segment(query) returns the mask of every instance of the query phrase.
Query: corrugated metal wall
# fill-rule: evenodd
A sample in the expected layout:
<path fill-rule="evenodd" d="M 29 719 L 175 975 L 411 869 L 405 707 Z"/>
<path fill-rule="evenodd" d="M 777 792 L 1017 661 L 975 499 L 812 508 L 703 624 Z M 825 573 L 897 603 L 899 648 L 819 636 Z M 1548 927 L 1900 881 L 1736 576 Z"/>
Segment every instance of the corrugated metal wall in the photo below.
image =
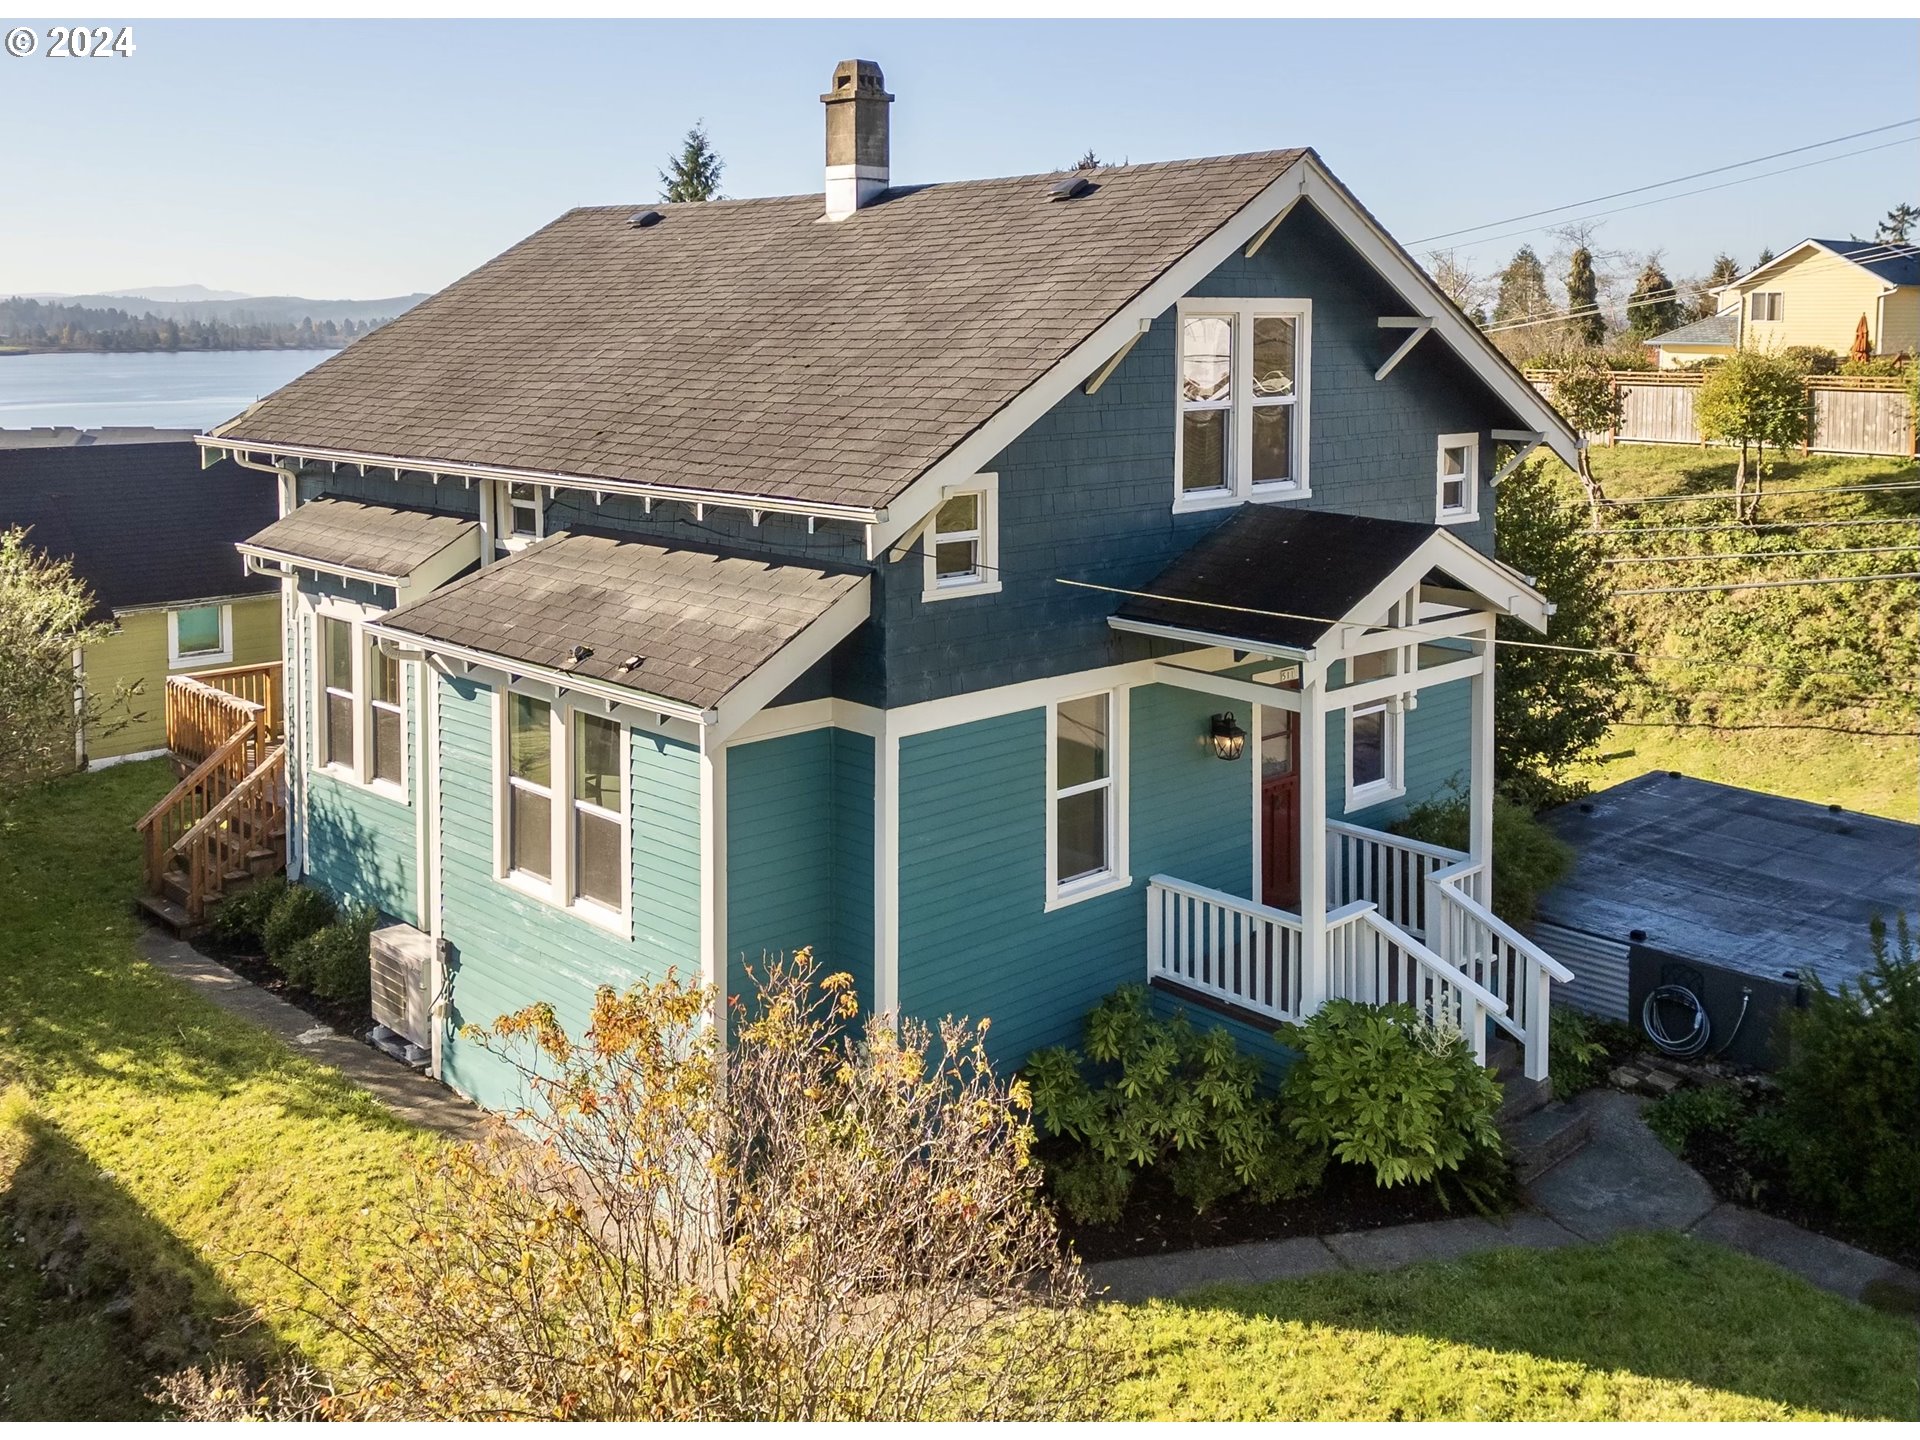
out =
<path fill-rule="evenodd" d="M 1531 937 L 1550 955 L 1574 972 L 1575 981 L 1560 988 L 1556 998 L 1587 1012 L 1620 1021 L 1629 1021 L 1629 946 L 1625 943 L 1546 922 L 1539 922 L 1530 927 Z"/>

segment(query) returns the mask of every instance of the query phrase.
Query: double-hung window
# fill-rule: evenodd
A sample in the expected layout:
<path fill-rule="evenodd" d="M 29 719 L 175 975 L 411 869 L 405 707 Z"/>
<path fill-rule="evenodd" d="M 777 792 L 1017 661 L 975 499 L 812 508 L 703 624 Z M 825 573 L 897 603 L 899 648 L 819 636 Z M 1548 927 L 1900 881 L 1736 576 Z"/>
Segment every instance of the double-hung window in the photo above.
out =
<path fill-rule="evenodd" d="M 1476 519 L 1479 484 L 1479 436 L 1473 433 L 1442 434 L 1438 441 L 1436 483 L 1436 514 L 1439 523 L 1454 523 Z"/>
<path fill-rule="evenodd" d="M 1050 904 L 1063 904 L 1130 883 L 1126 873 L 1126 822 L 1123 791 L 1125 742 L 1122 709 L 1126 692 L 1105 692 L 1059 701 L 1049 708 L 1049 749 L 1048 880 Z"/>
<path fill-rule="evenodd" d="M 508 834 L 507 867 L 511 875 L 539 881 L 550 881 L 552 874 L 552 707 L 547 700 L 513 692 L 508 695 L 506 821 Z"/>
<path fill-rule="evenodd" d="M 572 802 L 574 813 L 573 897 L 617 911 L 622 908 L 624 889 L 622 882 L 624 831 L 622 729 L 616 721 L 586 712 L 575 712 L 573 723 L 574 774 Z"/>
<path fill-rule="evenodd" d="M 167 615 L 169 638 L 169 666 L 221 664 L 229 661 L 232 655 L 231 606 L 216 604 L 170 610 Z"/>
<path fill-rule="evenodd" d="M 496 815 L 501 828 L 497 873 L 516 887 L 599 926 L 625 933 L 628 893 L 627 730 L 619 721 L 568 701 L 512 690 L 503 693 L 499 733 L 503 747 Z"/>
<path fill-rule="evenodd" d="M 947 491 L 929 524 L 924 548 L 926 554 L 923 599 L 932 600 L 997 592 L 1001 588 L 998 558 L 998 476 L 985 473 Z"/>
<path fill-rule="evenodd" d="M 357 762 L 354 738 L 356 702 L 355 678 L 355 628 L 351 621 L 335 616 L 321 615 L 318 620 L 324 722 L 321 737 L 321 763 L 324 767 L 341 769 L 357 775 Z"/>
<path fill-rule="evenodd" d="M 1398 697 L 1383 697 L 1351 705 L 1347 711 L 1346 755 L 1347 759 L 1346 809 L 1350 812 L 1403 794 L 1402 719 Z M 1356 685 L 1397 674 L 1398 655 L 1393 650 L 1365 654 L 1347 661 L 1348 684 Z"/>
<path fill-rule="evenodd" d="M 369 778 L 398 786 L 403 783 L 403 739 L 402 686 L 400 662 L 372 645 L 367 653 L 367 671 L 369 686 L 369 736 L 371 747 Z"/>
<path fill-rule="evenodd" d="M 1755 292 L 1750 299 L 1750 320 L 1762 322 L 1777 322 L 1783 320 L 1783 292 Z"/>
<path fill-rule="evenodd" d="M 526 482 L 501 482 L 497 490 L 498 544 L 503 548 L 514 549 L 544 538 L 545 508 L 540 486 Z"/>
<path fill-rule="evenodd" d="M 1195 300 L 1182 304 L 1178 332 L 1178 423 L 1176 433 L 1176 510 L 1207 508 L 1251 500 L 1298 498 L 1308 494 L 1307 406 L 1311 307 L 1309 300 Z"/>

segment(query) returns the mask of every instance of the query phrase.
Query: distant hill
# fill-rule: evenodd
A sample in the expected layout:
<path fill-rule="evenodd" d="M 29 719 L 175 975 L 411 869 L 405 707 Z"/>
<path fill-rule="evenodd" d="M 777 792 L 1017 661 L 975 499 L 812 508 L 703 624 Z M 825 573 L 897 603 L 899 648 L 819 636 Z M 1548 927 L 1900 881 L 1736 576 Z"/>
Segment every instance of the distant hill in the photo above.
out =
<path fill-rule="evenodd" d="M 0 299 L 0 346 L 8 351 L 111 352 L 340 348 L 412 307 L 423 295 L 366 301 L 314 301 L 299 297 L 247 297 L 237 301 L 149 301 L 99 295 L 42 300 L 18 296 Z"/>
<path fill-rule="evenodd" d="M 241 326 L 297 325 L 308 319 L 315 325 L 376 322 L 393 318 L 429 297 L 424 293 L 368 300 L 318 299 L 294 296 L 240 296 L 232 298 L 196 298 L 162 299 L 100 293 L 57 297 L 60 305 L 97 310 L 118 310 L 133 315 L 185 323 L 195 321 Z"/>
<path fill-rule="evenodd" d="M 213 302 L 250 299 L 248 292 L 213 290 L 198 284 L 176 286 L 156 286 L 108 292 L 102 292 L 115 298 L 155 301 L 209 301 Z M 65 297 L 35 297 L 40 298 L 69 298 Z"/>

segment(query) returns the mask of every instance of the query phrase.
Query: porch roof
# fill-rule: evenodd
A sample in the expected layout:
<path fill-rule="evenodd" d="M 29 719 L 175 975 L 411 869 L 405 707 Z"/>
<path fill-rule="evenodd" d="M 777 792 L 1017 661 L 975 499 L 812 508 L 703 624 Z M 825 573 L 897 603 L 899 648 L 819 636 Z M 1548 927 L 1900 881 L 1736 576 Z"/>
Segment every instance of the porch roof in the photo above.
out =
<path fill-rule="evenodd" d="M 304 504 L 235 546 L 245 556 L 387 583 L 402 583 L 442 553 L 464 542 L 478 559 L 478 524 L 469 518 L 324 497 Z"/>
<path fill-rule="evenodd" d="M 1523 614 L 1546 603 L 1518 574 L 1472 549 L 1442 527 L 1270 505 L 1245 505 L 1177 558 L 1145 587 L 1146 594 L 1127 597 L 1110 620 L 1116 628 L 1190 632 L 1217 644 L 1304 656 L 1392 581 L 1404 589 L 1437 568 L 1457 584 L 1481 595 L 1497 611 Z"/>
<path fill-rule="evenodd" d="M 870 608 L 866 574 L 781 558 L 562 531 L 383 616 L 377 633 L 433 650 L 456 651 L 634 693 L 637 702 L 652 697 L 707 713 L 750 690 L 758 708 L 865 619 Z"/>

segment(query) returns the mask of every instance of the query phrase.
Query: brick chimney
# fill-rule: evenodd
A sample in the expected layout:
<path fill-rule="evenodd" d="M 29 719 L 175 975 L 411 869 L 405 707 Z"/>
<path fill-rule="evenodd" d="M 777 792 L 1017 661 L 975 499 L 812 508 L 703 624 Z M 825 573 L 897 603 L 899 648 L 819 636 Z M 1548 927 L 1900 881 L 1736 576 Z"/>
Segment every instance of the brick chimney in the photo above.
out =
<path fill-rule="evenodd" d="M 842 221 L 877 197 L 889 185 L 889 107 L 894 97 L 886 92 L 880 65 L 868 60 L 845 60 L 835 67 L 830 91 L 820 97 L 826 109 L 825 212 L 828 221 Z"/>

